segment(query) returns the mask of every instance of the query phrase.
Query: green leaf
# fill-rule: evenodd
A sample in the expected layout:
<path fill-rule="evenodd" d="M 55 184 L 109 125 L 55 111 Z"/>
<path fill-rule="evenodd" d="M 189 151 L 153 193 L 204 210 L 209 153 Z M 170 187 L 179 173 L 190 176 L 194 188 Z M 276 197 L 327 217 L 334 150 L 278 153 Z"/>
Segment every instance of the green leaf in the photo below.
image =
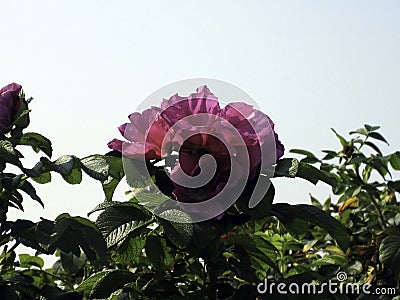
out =
<path fill-rule="evenodd" d="M 46 254 L 50 254 L 51 251 L 47 251 L 47 247 L 54 224 L 51 221 L 43 219 L 43 220 L 37 223 L 27 220 L 18 220 L 10 224 L 11 232 L 11 236 L 19 240 L 22 244 Z"/>
<path fill-rule="evenodd" d="M 122 179 L 124 176 L 124 171 L 121 157 L 108 156 L 104 156 L 104 159 L 106 159 L 109 165 L 108 174 L 109 175 L 107 179 L 103 182 L 102 181 L 103 190 L 107 200 L 111 201 L 115 190 L 119 183 Z"/>
<path fill-rule="evenodd" d="M 154 267 L 158 269 L 164 269 L 165 267 L 164 261 L 165 259 L 165 251 L 164 247 L 166 247 L 165 242 L 165 240 L 161 240 L 161 238 L 157 236 L 153 235 L 149 235 L 146 239 L 145 245 L 145 249 L 146 255 Z"/>
<path fill-rule="evenodd" d="M 315 155 L 312 153 L 306 150 L 298 149 L 292 149 L 288 152 L 290 153 L 294 153 L 304 155 L 308 157 L 312 157 L 315 158 Z"/>
<path fill-rule="evenodd" d="M 148 172 L 150 176 L 156 176 L 160 168 L 155 166 L 150 162 L 144 163 L 136 159 L 132 159 L 124 156 L 122 158 L 124 170 L 127 171 L 125 175 L 126 177 L 126 181 L 131 188 L 143 188 L 148 186 L 152 179 L 145 175 Z M 165 172 L 165 171 L 161 168 Z"/>
<path fill-rule="evenodd" d="M 44 172 L 39 175 L 40 176 L 32 177 L 31 177 L 34 181 L 40 184 L 45 184 L 51 182 L 51 173 L 49 172 Z"/>
<path fill-rule="evenodd" d="M 326 150 L 321 151 L 324 153 L 326 153 L 326 156 L 321 159 L 323 160 L 330 160 L 336 157 L 337 155 L 338 154 L 334 151 Z"/>
<path fill-rule="evenodd" d="M 118 205 L 107 208 L 97 217 L 96 223 L 106 240 L 108 247 L 111 247 L 135 233 L 139 233 L 141 228 L 146 227 L 150 222 L 151 216 L 148 211 L 134 203 L 126 202 Z"/>
<path fill-rule="evenodd" d="M 21 104 L 16 114 L 17 117 L 14 123 L 18 130 L 20 131 L 28 126 L 30 122 L 29 115 L 30 111 L 28 107 L 28 103 L 33 99 L 31 98 L 25 101 L 25 97 L 23 93 L 23 91 L 20 96 L 21 102 Z"/>
<path fill-rule="evenodd" d="M 89 295 L 89 299 L 100 299 L 109 297 L 113 292 L 121 288 L 126 284 L 132 282 L 136 280 L 138 276 L 133 273 L 126 270 L 115 270 L 106 273 L 96 281 Z"/>
<path fill-rule="evenodd" d="M 46 160 L 41 160 L 41 162 L 47 164 L 49 170 L 54 171 L 62 175 L 63 179 L 67 182 L 71 184 L 79 184 L 82 179 L 82 173 L 80 167 L 81 167 L 79 159 L 74 156 L 67 155 L 63 155 L 53 162 L 46 162 Z"/>
<path fill-rule="evenodd" d="M 121 180 L 122 179 L 117 179 L 113 177 L 109 176 L 102 184 L 104 195 L 105 193 L 106 200 L 111 201 L 116 188 Z"/>
<path fill-rule="evenodd" d="M 312 205 L 316 206 L 317 207 L 320 209 L 322 209 L 322 204 L 314 197 L 310 194 L 309 194 L 311 201 Z"/>
<path fill-rule="evenodd" d="M 49 246 L 58 248 L 66 253 L 72 252 L 75 256 L 80 257 L 80 247 L 90 260 L 100 259 L 101 263 L 105 263 L 106 255 L 106 243 L 97 227 L 90 220 L 79 217 L 71 217 L 67 214 L 63 214 L 58 217 L 49 241 Z"/>
<path fill-rule="evenodd" d="M 0 160 L 1 162 L 10 163 L 20 167 L 22 167 L 22 165 L 20 161 L 19 160 L 22 156 L 19 152 L 15 150 L 11 142 L 10 142 L 6 140 L 1 140 L 0 143 Z"/>
<path fill-rule="evenodd" d="M 148 221 L 144 220 L 136 220 L 138 221 L 133 221 L 126 223 L 123 224 L 119 226 L 111 232 L 109 234 L 106 238 L 107 247 L 111 247 L 122 241 L 130 235 L 135 232 L 139 232 L 139 229 L 146 227 L 149 223 Z"/>
<path fill-rule="evenodd" d="M 44 205 L 41 199 L 37 194 L 35 189 L 31 183 L 26 180 L 25 179 L 21 187 L 19 188 L 22 190 L 26 193 L 34 200 L 38 202 L 44 207 Z"/>
<path fill-rule="evenodd" d="M 82 296 L 78 293 L 73 291 L 69 292 L 67 292 L 60 288 L 46 284 L 40 289 L 40 295 L 45 299 L 61 299 L 76 300 L 80 300 Z"/>
<path fill-rule="evenodd" d="M 82 270 L 85 265 L 87 261 L 87 258 L 85 254 L 81 253 L 82 254 L 78 257 L 71 253 L 66 253 L 61 251 L 60 256 L 61 261 L 63 269 L 69 274 L 74 274 Z"/>
<path fill-rule="evenodd" d="M 141 205 L 145 205 L 147 207 L 159 207 L 165 202 L 171 199 L 171 198 L 161 193 L 154 193 L 144 192 L 136 196 L 137 199 Z"/>
<path fill-rule="evenodd" d="M 71 232 L 70 227 L 74 221 L 66 217 L 62 219 L 58 221 L 56 219 L 56 223 L 54 226 L 53 231 L 50 237 L 49 242 L 49 246 L 57 248 L 61 250 L 66 253 L 71 252 L 77 256 L 80 256 L 80 252 L 79 245 L 76 239 L 76 232 L 74 233 Z"/>
<path fill-rule="evenodd" d="M 269 251 L 273 251 L 274 253 L 272 256 L 274 259 L 276 254 L 275 252 L 278 252 L 278 250 L 268 239 L 271 237 L 266 234 L 262 232 L 256 232 L 252 237 L 252 238 L 254 241 L 257 248 L 263 252 L 267 253 L 269 255 L 272 253 Z"/>
<path fill-rule="evenodd" d="M 330 210 L 331 206 L 331 197 L 329 196 L 325 201 L 323 205 L 323 210 L 328 212 Z"/>
<path fill-rule="evenodd" d="M 332 255 L 326 255 L 312 262 L 312 265 L 317 266 L 336 265 L 338 265 L 342 267 L 343 268 L 347 266 L 348 262 L 347 258 L 340 255 L 334 254 Z"/>
<path fill-rule="evenodd" d="M 0 265 L 2 266 L 2 270 L 5 267 L 10 267 L 14 265 L 15 263 L 16 255 L 14 251 L 9 252 L 5 252 L 4 249 L 2 253 L 0 253 Z"/>
<path fill-rule="evenodd" d="M 366 136 L 368 135 L 369 131 L 367 129 L 363 128 L 360 128 L 354 131 L 352 131 L 348 134 L 360 134 Z"/>
<path fill-rule="evenodd" d="M 96 231 L 100 232 L 100 231 L 96 225 L 90 220 L 79 216 L 74 217 L 70 217 L 68 214 L 67 218 L 71 218 L 76 222 L 80 224 L 78 225 L 82 225 L 93 229 Z M 61 219 L 59 218 L 61 217 L 57 217 L 57 220 Z"/>
<path fill-rule="evenodd" d="M 55 161 L 51 164 L 52 170 L 53 170 L 61 174 L 62 175 L 69 175 L 74 167 L 75 162 L 75 158 L 72 156 L 68 155 L 64 155 L 60 157 Z"/>
<path fill-rule="evenodd" d="M 320 161 L 314 154 L 306 150 L 298 149 L 292 149 L 288 152 L 303 155 L 307 156 L 306 157 L 302 159 L 301 158 L 301 162 L 305 163 L 309 163 L 311 164 L 316 163 Z"/>
<path fill-rule="evenodd" d="M 326 282 L 327 279 L 325 274 L 323 275 L 316 271 L 312 271 L 304 268 L 298 267 L 289 271 L 290 275 L 287 279 L 288 284 L 295 283 L 300 285 L 300 286 L 304 283 L 309 283 L 317 281 L 320 282 Z M 323 294 L 311 294 L 307 293 L 300 295 L 296 294 L 294 298 L 290 297 L 289 300 L 322 300 L 320 299 L 329 300 L 350 300 L 347 297 L 341 298 L 329 295 Z M 306 287 L 305 291 L 308 292 Z M 301 271 L 298 273 L 295 271 Z"/>
<path fill-rule="evenodd" d="M 382 153 L 380 149 L 376 145 L 371 142 L 367 141 L 365 141 L 364 144 L 370 147 L 375 150 L 378 154 L 382 155 Z"/>
<path fill-rule="evenodd" d="M 357 275 L 362 273 L 363 271 L 363 264 L 359 261 L 357 260 L 353 262 L 355 263 L 351 263 L 346 269 L 346 273 L 349 275 Z"/>
<path fill-rule="evenodd" d="M 66 182 L 67 182 L 70 184 L 80 184 L 82 180 L 82 174 L 81 169 L 77 168 L 74 168 L 71 172 L 70 174 L 66 175 L 62 175 L 62 176 Z"/>
<path fill-rule="evenodd" d="M 349 235 L 345 227 L 337 220 L 324 211 L 314 206 L 305 204 L 291 205 L 284 203 L 279 203 L 277 204 L 273 204 L 273 208 L 272 212 L 284 225 L 288 227 L 289 230 L 294 229 L 298 229 L 298 226 L 293 226 L 296 222 L 298 220 L 304 221 L 310 224 L 316 225 L 322 228 L 328 232 L 336 241 L 343 251 L 345 251 L 350 247 L 349 240 Z"/>
<path fill-rule="evenodd" d="M 16 175 L 16 176 L 13 174 L 8 174 L 3 177 L 1 182 L 4 188 L 8 190 L 15 190 L 20 185 L 21 181 L 23 182 L 25 181 L 20 179 L 22 179 L 22 175 Z"/>
<path fill-rule="evenodd" d="M 133 238 L 128 238 L 121 243 L 118 247 L 116 252 L 113 256 L 113 259 L 120 263 L 125 263 L 129 264 L 142 254 L 142 249 L 144 248 L 145 244 L 145 240 L 138 237 L 131 237 Z"/>
<path fill-rule="evenodd" d="M 398 192 L 400 192 L 400 180 L 396 181 L 389 181 L 387 182 L 388 188 L 392 189 Z"/>
<path fill-rule="evenodd" d="M 314 164 L 319 162 L 321 161 L 317 158 L 311 157 L 306 157 L 302 159 L 301 158 L 300 162 L 310 164 Z"/>
<path fill-rule="evenodd" d="M 375 131 L 379 129 L 381 127 L 379 126 L 373 126 L 366 124 L 364 126 L 368 131 L 369 132 Z"/>
<path fill-rule="evenodd" d="M 82 169 L 83 171 L 93 178 L 100 181 L 104 181 L 107 180 L 108 176 L 108 171 L 110 166 L 106 159 L 103 156 L 99 155 L 92 155 L 81 159 Z"/>
<path fill-rule="evenodd" d="M 78 243 L 81 248 L 88 258 L 91 260 L 99 259 L 101 263 L 105 263 L 106 259 L 106 243 L 99 229 L 93 222 L 88 219 L 80 217 L 72 217 L 74 222 L 71 227 L 71 231 L 77 233 L 77 237 Z"/>
<path fill-rule="evenodd" d="M 147 283 L 143 290 L 146 294 L 150 296 L 150 297 L 146 299 L 156 299 L 158 294 L 163 299 L 190 299 L 187 297 L 182 297 L 182 293 L 178 289 L 174 281 L 170 279 L 158 278 L 157 277 Z M 190 297 L 192 299 L 198 300 L 202 298 L 194 297 L 195 298 Z M 125 297 L 125 299 L 120 300 L 131 300 L 127 298 L 129 297 Z M 138 287 L 134 287 L 135 290 L 138 290 Z M 137 299 L 142 297 L 136 297 Z M 206 299 L 205 297 L 202 299 Z"/>
<path fill-rule="evenodd" d="M 257 235 L 237 234 L 225 240 L 228 245 L 238 245 L 244 249 L 248 254 L 252 264 L 255 269 L 261 268 L 265 270 L 267 268 L 272 268 L 278 272 L 279 272 L 279 268 L 275 263 L 276 257 L 277 259 L 276 252 L 277 250 L 275 246 L 267 240 L 261 235 Z"/>
<path fill-rule="evenodd" d="M 122 202 L 117 205 L 108 208 L 103 211 L 98 217 L 96 221 L 97 226 L 103 234 L 105 236 L 109 235 L 110 233 L 118 227 L 124 224 L 132 221 L 143 220 L 150 220 L 151 216 L 148 211 L 144 208 L 140 207 L 138 204 L 129 202 Z"/>
<path fill-rule="evenodd" d="M 89 292 L 90 292 L 97 281 L 102 278 L 107 274 L 112 272 L 112 270 L 106 270 L 94 274 L 79 284 L 78 287 L 76 287 L 75 291 L 80 292 L 85 292 L 85 294 L 89 294 Z"/>
<path fill-rule="evenodd" d="M 34 151 L 36 152 L 43 151 L 49 158 L 50 156 L 51 158 L 53 149 L 52 148 L 51 141 L 45 137 L 40 134 L 32 132 L 30 132 L 24 134 L 19 142 L 20 145 L 26 145 L 31 146 Z"/>
<path fill-rule="evenodd" d="M 392 271 L 397 277 L 400 272 L 400 235 L 398 234 L 396 235 L 390 235 L 383 239 L 381 244 L 379 248 L 379 259 L 381 260 L 385 267 Z"/>
<path fill-rule="evenodd" d="M 364 182 L 368 182 L 369 179 L 371 175 L 371 173 L 373 169 L 371 166 L 366 165 L 363 170 L 362 173 L 362 177 L 364 181 Z"/>
<path fill-rule="evenodd" d="M 235 271 L 238 275 L 237 276 L 242 279 L 251 282 L 257 280 L 257 277 L 255 273 L 255 269 L 260 270 L 258 271 L 270 269 L 270 266 L 257 260 L 251 260 L 250 255 L 244 246 L 238 244 L 234 244 L 234 246 L 230 252 L 234 255 L 228 259 L 230 265 L 234 266 Z"/>
<path fill-rule="evenodd" d="M 20 254 L 19 257 L 20 267 L 23 268 L 30 268 L 33 266 L 37 267 L 41 269 L 44 265 L 44 263 L 43 259 L 37 256 L 32 256 L 28 254 Z"/>
<path fill-rule="evenodd" d="M 358 164 L 363 163 L 368 159 L 362 154 L 354 154 L 349 162 L 349 164 Z"/>
<path fill-rule="evenodd" d="M 117 206 L 121 205 L 122 202 L 114 201 L 107 201 L 107 200 L 99 204 L 94 208 L 87 214 L 89 216 L 94 213 L 99 211 L 104 210 L 110 207 Z"/>
<path fill-rule="evenodd" d="M 165 232 L 167 238 L 175 245 L 180 248 L 185 248 L 190 242 L 192 238 L 193 234 L 193 224 L 190 222 L 192 221 L 189 215 L 182 211 L 175 209 L 172 209 L 164 211 L 159 216 L 166 219 L 160 219 L 160 223 L 163 225 Z M 172 219 L 177 222 L 167 221 Z"/>
<path fill-rule="evenodd" d="M 9 199 L 8 205 L 16 208 L 22 211 L 24 211 L 22 203 L 23 201 L 23 196 L 17 191 L 7 192 L 9 191 L 3 191 L 3 196 L 7 195 L 7 196 Z"/>
<path fill-rule="evenodd" d="M 390 155 L 390 163 L 393 168 L 394 169 L 398 171 L 400 170 L 400 152 L 398 151 Z"/>
<path fill-rule="evenodd" d="M 391 175 L 391 174 L 388 167 L 388 157 L 376 156 L 372 155 L 367 161 L 366 164 L 370 166 L 376 170 L 384 179 L 387 174 L 389 174 L 390 177 Z"/>
<path fill-rule="evenodd" d="M 77 184 L 81 183 L 82 179 L 82 172 L 80 168 L 81 167 L 79 159 L 73 156 L 67 155 L 63 155 L 54 162 L 51 165 L 51 169 L 56 172 L 60 173 L 65 181 L 71 184 Z"/>
<path fill-rule="evenodd" d="M 332 186 L 332 187 L 336 187 L 337 183 L 335 177 L 326 171 L 320 170 L 310 165 L 303 163 L 300 162 L 298 168 L 296 175 L 296 177 L 299 177 L 304 179 L 314 184 L 318 184 L 318 181 L 322 181 Z"/>
<path fill-rule="evenodd" d="M 347 146 L 349 143 L 340 135 L 332 128 L 331 129 L 335 134 L 339 140 L 342 146 L 343 147 Z"/>
<path fill-rule="evenodd" d="M 389 145 L 389 144 L 385 138 L 380 134 L 377 132 L 371 132 L 369 135 L 369 137 L 379 140 L 383 142 L 384 142 Z"/>
<path fill-rule="evenodd" d="M 294 178 L 296 176 L 299 166 L 299 162 L 297 159 L 293 158 L 287 158 L 278 160 L 275 171 L 274 177 L 283 177 L 281 176 Z"/>
<path fill-rule="evenodd" d="M 267 191 L 260 202 L 254 207 L 250 208 L 249 207 L 250 203 L 248 203 L 249 196 L 246 194 L 242 194 L 242 197 L 243 195 L 245 200 L 243 204 L 243 202 L 237 202 L 237 205 L 240 205 L 241 210 L 255 220 L 256 219 L 260 219 L 265 217 L 269 215 L 271 210 L 273 201 L 275 196 L 275 188 L 274 186 L 271 182 Z"/>
<path fill-rule="evenodd" d="M 31 169 L 23 168 L 22 169 L 26 175 L 33 178 L 33 177 L 37 177 L 41 175 L 43 173 L 41 172 L 46 172 L 49 170 L 43 170 L 45 169 L 44 165 L 48 166 L 49 163 L 52 163 L 46 158 L 42 157 L 40 161 Z"/>

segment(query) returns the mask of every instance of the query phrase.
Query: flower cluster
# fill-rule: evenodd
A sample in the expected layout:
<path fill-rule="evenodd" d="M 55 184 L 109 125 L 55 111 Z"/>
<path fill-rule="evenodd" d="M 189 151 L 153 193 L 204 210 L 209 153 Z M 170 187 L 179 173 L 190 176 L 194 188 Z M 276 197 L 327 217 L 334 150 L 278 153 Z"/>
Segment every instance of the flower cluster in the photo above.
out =
<path fill-rule="evenodd" d="M 241 102 L 230 103 L 222 108 L 216 96 L 211 93 L 207 86 L 201 86 L 192 94 L 187 97 L 182 97 L 177 94 L 168 99 L 164 99 L 159 107 L 152 107 L 140 113 L 136 112 L 129 116 L 130 122 L 120 126 L 119 130 L 126 141 L 115 139 L 108 143 L 109 147 L 122 153 L 129 158 L 149 161 L 165 159 L 175 153 L 179 153 L 179 158 L 172 167 L 170 176 L 174 183 L 174 189 L 173 194 L 176 200 L 183 202 L 198 202 L 206 200 L 219 193 L 226 185 L 230 176 L 234 176 L 233 185 L 244 177 L 250 181 L 256 178 L 259 174 L 263 157 L 262 153 L 274 153 L 272 164 L 284 154 L 284 148 L 274 130 L 274 124 L 269 117 L 252 106 Z M 199 175 L 203 169 L 212 165 L 212 159 L 216 167 L 213 178 L 200 188 L 192 188 L 181 184 L 183 177 L 188 176 L 193 178 Z M 239 163 L 232 170 L 232 159 L 238 157 L 243 148 L 246 152 L 247 162 Z M 206 154 L 209 159 L 200 159 Z"/>

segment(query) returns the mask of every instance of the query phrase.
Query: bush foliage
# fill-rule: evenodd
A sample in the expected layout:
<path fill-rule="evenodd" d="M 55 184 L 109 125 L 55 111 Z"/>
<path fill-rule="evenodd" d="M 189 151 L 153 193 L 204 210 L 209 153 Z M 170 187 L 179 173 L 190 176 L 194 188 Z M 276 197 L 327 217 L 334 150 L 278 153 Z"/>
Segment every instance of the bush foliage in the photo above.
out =
<path fill-rule="evenodd" d="M 243 195 L 224 215 L 220 220 L 214 219 L 198 223 L 187 223 L 191 216 L 174 209 L 163 211 L 181 222 L 170 222 L 151 213 L 132 196 L 128 201 L 117 201 L 113 195 L 118 184 L 125 179 L 121 155 L 116 152 L 79 158 L 70 154 L 53 159 L 51 141 L 42 135 L 28 131 L 29 119 L 28 99 L 21 94 L 23 106 L 10 129 L 0 135 L 0 243 L 2 250 L 0 257 L 0 294 L 3 299 L 234 299 L 269 298 L 257 292 L 257 285 L 266 279 L 270 282 L 314 282 L 318 284 L 329 281 L 338 282 L 337 272 L 346 272 L 345 282 L 361 284 L 369 283 L 377 287 L 398 287 L 400 280 L 400 210 L 396 195 L 400 190 L 400 180 L 395 179 L 400 169 L 400 152 L 384 155 L 380 145 L 388 142 L 379 132 L 379 127 L 367 125 L 350 133 L 348 138 L 334 132 L 340 144 L 336 150 L 323 150 L 321 158 L 306 150 L 294 149 L 289 151 L 302 159 L 282 158 L 277 163 L 274 177 L 287 177 L 289 186 L 291 178 L 301 178 L 315 184 L 326 184 L 332 187 L 332 195 L 322 200 L 311 197 L 311 204 L 274 203 L 274 187 L 272 183 L 261 203 L 251 209 L 247 208 L 246 193 L 252 192 L 249 185 Z M 14 221 L 8 220 L 9 209 L 22 210 L 26 196 L 44 206 L 34 187 L 39 184 L 48 184 L 56 172 L 69 184 L 80 184 L 83 172 L 102 184 L 105 200 L 85 216 L 71 216 L 65 213 L 52 220 L 42 219 L 38 222 L 21 219 Z M 273 295 L 274 299 L 391 299 L 391 296 L 360 295 Z M 32 169 L 23 167 L 21 150 L 29 146 L 34 151 L 43 155 Z M 156 185 L 163 186 L 163 170 L 154 164 L 150 165 Z M 41 254 L 53 254 L 59 258 L 51 268 L 45 268 Z M 36 250 L 36 255 L 16 254 L 19 244 Z M 87 219 L 93 212 L 98 215 L 95 221 Z M 10 164 L 19 170 L 14 173 L 9 171 Z M 155 194 L 148 200 L 157 201 L 159 196 Z"/>

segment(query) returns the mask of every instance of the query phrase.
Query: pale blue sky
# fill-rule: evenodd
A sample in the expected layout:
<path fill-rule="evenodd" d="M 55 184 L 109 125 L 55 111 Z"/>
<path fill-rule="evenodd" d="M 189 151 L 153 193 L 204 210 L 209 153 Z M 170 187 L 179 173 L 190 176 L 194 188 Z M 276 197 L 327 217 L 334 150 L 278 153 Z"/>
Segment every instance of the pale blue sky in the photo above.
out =
<path fill-rule="evenodd" d="M 145 97 L 161 87 L 175 81 L 196 77 L 205 77 L 224 80 L 245 90 L 276 123 L 276 129 L 287 149 L 302 148 L 314 151 L 338 146 L 330 127 L 345 133 L 366 123 L 382 126 L 382 132 L 392 144 L 384 150 L 391 151 L 400 149 L 398 118 L 400 107 L 400 2 L 395 1 L 135 1 L 8 1 L 3 3 L 0 21 L 0 86 L 13 81 L 22 84 L 27 94 L 33 96 L 30 130 L 43 133 L 54 142 L 54 159 L 62 154 L 74 154 L 81 157 L 94 153 L 105 153 L 107 142 L 118 135 L 117 126 L 125 122 L 127 117 Z M 104 199 L 99 184 L 86 177 L 81 186 L 70 186 L 55 175 L 52 183 L 38 188 L 46 206 L 45 210 L 31 201 L 26 201 L 26 214 L 10 212 L 12 218 L 23 217 L 37 219 L 41 216 L 52 218 L 63 212 L 69 212 L 73 215 L 83 215 Z M 315 188 L 306 182 L 287 179 L 276 182 L 278 201 L 309 203 L 308 192 L 327 196 L 328 188 Z"/>

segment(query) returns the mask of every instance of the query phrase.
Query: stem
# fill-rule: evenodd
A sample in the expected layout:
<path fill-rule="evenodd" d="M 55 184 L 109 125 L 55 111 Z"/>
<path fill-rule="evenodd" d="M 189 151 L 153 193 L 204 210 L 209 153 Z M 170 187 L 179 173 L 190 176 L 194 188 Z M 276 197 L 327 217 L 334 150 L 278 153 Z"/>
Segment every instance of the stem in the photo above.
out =
<path fill-rule="evenodd" d="M 59 280 L 66 285 L 71 289 L 73 290 L 74 289 L 73 284 L 72 284 L 66 280 L 67 279 L 53 273 L 48 272 L 42 269 L 41 268 L 41 272 L 42 272 Z"/>
<path fill-rule="evenodd" d="M 48 272 L 44 270 L 41 270 L 42 272 L 55 278 L 56 278 L 61 281 L 64 282 L 65 279 L 60 276 L 53 273 Z"/>
<path fill-rule="evenodd" d="M 353 166 L 355 170 L 357 177 L 361 182 L 365 182 L 364 181 L 360 174 L 359 167 L 360 169 L 360 164 L 353 164 Z"/>
<path fill-rule="evenodd" d="M 21 242 L 20 241 L 16 241 L 16 243 L 7 251 L 8 253 L 12 252 L 19 246 Z"/>
<path fill-rule="evenodd" d="M 373 204 L 375 208 L 378 213 L 378 220 L 383 230 L 387 228 L 387 223 L 381 210 L 378 203 L 375 198 L 368 195 L 368 196 Z"/>
<path fill-rule="evenodd" d="M 369 137 L 369 134 L 367 134 L 362 142 L 361 142 L 359 147 L 358 150 L 362 150 L 360 149 L 362 148 Z"/>

